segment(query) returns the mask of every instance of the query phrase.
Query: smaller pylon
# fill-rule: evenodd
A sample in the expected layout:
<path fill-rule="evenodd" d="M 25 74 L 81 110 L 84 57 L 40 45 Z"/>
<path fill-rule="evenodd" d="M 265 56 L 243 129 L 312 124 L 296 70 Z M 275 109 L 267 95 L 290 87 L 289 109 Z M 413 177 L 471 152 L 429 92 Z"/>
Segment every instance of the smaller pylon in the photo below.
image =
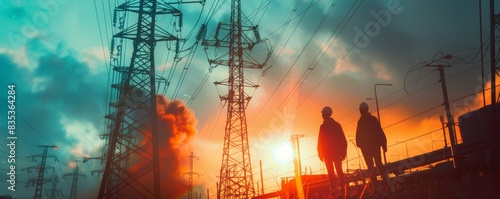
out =
<path fill-rule="evenodd" d="M 71 176 L 72 178 L 72 183 L 70 195 L 70 199 L 76 199 L 77 187 L 79 177 L 86 178 L 86 175 L 80 174 L 79 173 L 79 169 L 78 162 L 82 162 L 82 161 L 75 161 L 75 167 L 73 173 L 64 174 L 63 177 L 64 178 Z"/>
<path fill-rule="evenodd" d="M 187 174 L 189 175 L 188 192 L 188 199 L 192 199 L 192 188 L 193 190 L 192 183 L 192 179 L 193 175 L 197 175 L 199 178 L 199 174 L 193 171 L 193 160 L 195 157 L 198 161 L 200 159 L 192 154 L 194 153 L 192 152 L 190 152 L 190 156 L 188 156 L 190 164 L 190 171 L 183 174 Z"/>
<path fill-rule="evenodd" d="M 53 175 L 51 180 L 52 184 L 52 188 L 50 190 L 46 189 L 46 197 L 47 195 L 50 199 L 54 199 L 65 198 L 65 197 L 61 190 L 57 188 L 57 184 L 60 182 L 59 177 L 56 173 L 55 175 Z"/>

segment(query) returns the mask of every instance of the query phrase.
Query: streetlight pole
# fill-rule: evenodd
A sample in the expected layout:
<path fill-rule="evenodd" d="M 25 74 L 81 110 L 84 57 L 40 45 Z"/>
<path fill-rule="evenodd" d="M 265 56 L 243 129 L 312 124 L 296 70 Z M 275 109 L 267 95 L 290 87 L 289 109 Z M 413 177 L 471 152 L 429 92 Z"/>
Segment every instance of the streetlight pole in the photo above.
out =
<path fill-rule="evenodd" d="M 379 123 L 380 126 L 382 126 L 381 123 L 380 113 L 379 112 L 378 99 L 376 87 L 379 86 L 392 86 L 392 84 L 374 84 L 374 88 L 375 96 L 376 106 L 377 116 Z M 387 164 L 386 158 L 386 154 L 384 153 L 383 154 L 384 159 L 384 163 Z M 372 98 L 366 98 L 368 100 Z"/>
<path fill-rule="evenodd" d="M 374 87 L 375 96 L 376 106 L 378 119 L 380 124 L 381 124 L 381 120 L 379 110 L 378 99 L 376 87 L 379 86 L 392 86 L 392 84 L 375 84 Z"/>

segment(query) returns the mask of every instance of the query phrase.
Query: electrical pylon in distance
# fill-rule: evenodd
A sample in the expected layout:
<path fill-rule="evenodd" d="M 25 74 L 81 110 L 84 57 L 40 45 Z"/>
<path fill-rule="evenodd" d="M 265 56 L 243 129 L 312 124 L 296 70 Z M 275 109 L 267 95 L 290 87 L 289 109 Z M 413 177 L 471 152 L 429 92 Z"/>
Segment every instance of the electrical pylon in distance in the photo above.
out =
<path fill-rule="evenodd" d="M 45 179 L 44 175 L 47 169 L 49 169 L 53 170 L 53 175 L 54 173 L 54 167 L 50 166 L 51 167 L 46 167 L 46 162 L 47 158 L 54 158 L 57 163 L 59 161 L 58 160 L 56 156 L 51 156 L 47 155 L 48 149 L 48 148 L 57 149 L 57 146 L 53 145 L 38 145 L 38 147 L 42 147 L 43 149 L 43 153 L 38 155 L 34 155 L 30 157 L 32 157 L 32 162 L 36 161 L 36 158 L 39 157 L 41 158 L 41 162 L 39 166 L 27 168 L 28 173 L 30 169 L 34 169 L 38 170 L 38 177 L 33 179 L 29 179 L 27 187 L 31 183 L 29 182 L 35 181 L 36 188 L 35 191 L 34 198 L 37 199 L 41 199 L 42 197 L 43 184 L 51 180 Z"/>
<path fill-rule="evenodd" d="M 80 161 L 75 161 L 75 167 L 73 171 L 73 173 L 68 173 L 63 175 L 63 178 L 70 177 L 72 177 L 72 183 L 71 188 L 70 195 L 69 199 L 76 199 L 78 182 L 79 177 L 86 178 L 86 175 L 84 175 L 79 173 L 79 169 L 78 162 L 82 162 Z"/>
<path fill-rule="evenodd" d="M 266 40 L 261 40 L 256 26 L 251 25 L 250 21 L 246 18 L 242 18 L 241 5 L 241 0 L 232 0 L 230 20 L 223 23 L 219 23 L 214 36 L 203 41 L 203 45 L 208 46 L 213 46 L 217 48 L 229 48 L 227 53 L 209 60 L 210 65 L 224 65 L 229 67 L 229 78 L 220 82 L 215 82 L 216 85 L 223 85 L 228 86 L 228 92 L 226 96 L 221 96 L 221 100 L 225 100 L 228 102 L 227 119 L 225 128 L 222 163 L 220 171 L 220 178 L 219 195 L 223 198 L 249 198 L 253 197 L 255 193 L 252 172 L 245 110 L 247 104 L 251 97 L 245 93 L 245 87 L 259 87 L 244 80 L 244 68 L 250 68 L 259 69 L 263 68 L 270 56 L 271 51 L 268 47 L 268 53 L 261 63 L 257 63 L 250 53 L 257 43 L 265 43 Z M 227 31 L 227 35 L 219 35 Z"/>
<path fill-rule="evenodd" d="M 194 158 L 199 159 L 198 157 L 194 156 L 193 152 L 190 152 L 189 161 L 190 165 L 189 168 L 190 168 L 189 172 L 183 173 L 189 175 L 188 188 L 188 199 L 192 199 L 193 183 L 193 175 L 197 175 L 199 178 L 199 173 L 194 172 L 193 169 L 193 160 Z"/>

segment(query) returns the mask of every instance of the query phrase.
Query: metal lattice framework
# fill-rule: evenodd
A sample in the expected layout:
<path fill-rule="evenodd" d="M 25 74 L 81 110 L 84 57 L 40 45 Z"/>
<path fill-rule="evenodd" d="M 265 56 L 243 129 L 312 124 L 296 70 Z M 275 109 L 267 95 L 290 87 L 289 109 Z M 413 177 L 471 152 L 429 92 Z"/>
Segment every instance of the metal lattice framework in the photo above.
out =
<path fill-rule="evenodd" d="M 56 156 L 51 156 L 47 155 L 49 147 L 50 148 L 56 149 L 57 147 L 58 146 L 50 145 L 38 145 L 38 147 L 42 147 L 43 149 L 43 153 L 38 155 L 35 155 L 31 156 L 32 160 L 32 162 L 35 162 L 37 158 L 41 159 L 40 165 L 36 166 L 30 167 L 23 169 L 28 171 L 28 174 L 32 173 L 32 169 L 37 171 L 37 177 L 31 178 L 28 181 L 28 185 L 27 183 L 26 187 L 32 186 L 36 186 L 34 196 L 34 198 L 41 199 L 43 194 L 43 184 L 47 183 L 48 182 L 53 182 L 55 170 L 53 166 L 49 166 L 49 167 L 46 166 L 46 162 L 47 158 L 54 158 L 55 162 L 59 162 Z M 52 174 L 51 178 L 45 178 L 44 174 L 48 171 L 46 170 L 52 170 Z"/>
<path fill-rule="evenodd" d="M 203 41 L 203 45 L 208 46 L 213 46 L 217 48 L 229 48 L 228 53 L 209 60 L 210 64 L 215 65 L 224 65 L 229 67 L 229 78 L 220 82 L 215 82 L 216 85 L 221 85 L 228 86 L 228 92 L 225 96 L 221 96 L 221 100 L 226 100 L 228 103 L 227 118 L 225 129 L 223 151 L 222 163 L 220 171 L 220 184 L 218 192 L 221 198 L 252 198 L 255 194 L 253 180 L 248 138 L 247 126 L 245 110 L 247 104 L 251 97 L 245 93 L 245 87 L 259 87 L 245 81 L 244 74 L 244 68 L 250 68 L 261 69 L 270 56 L 271 50 L 263 63 L 257 63 L 256 59 L 252 58 L 249 53 L 256 44 L 262 42 L 257 30 L 257 26 L 249 25 L 250 23 L 246 18 L 242 18 L 241 7 L 241 0 L 232 0 L 231 5 L 231 14 L 229 22 L 223 23 L 219 23 L 215 34 L 214 39 L 207 39 Z M 226 31 L 228 35 L 219 35 Z M 251 32 L 253 35 L 246 33 Z"/>
<path fill-rule="evenodd" d="M 81 162 L 79 161 L 75 161 L 75 169 L 74 167 L 73 173 L 68 173 L 63 175 L 63 178 L 70 177 L 72 177 L 72 183 L 70 192 L 70 196 L 69 199 L 76 199 L 77 191 L 78 180 L 81 176 L 81 178 L 86 178 L 86 175 L 82 174 L 79 173 L 79 169 L 78 162 Z"/>
<path fill-rule="evenodd" d="M 120 198 L 124 197 L 131 198 L 161 198 L 158 127 L 157 126 L 155 79 L 155 46 L 157 42 L 168 41 L 178 41 L 179 39 L 156 24 L 157 18 L 170 15 L 174 17 L 181 16 L 181 12 L 166 2 L 153 0 L 130 0 L 116 7 L 113 23 L 117 29 L 111 44 L 111 65 L 113 69 L 113 80 L 109 113 L 106 117 L 109 121 L 108 125 L 109 133 L 102 136 L 106 141 L 103 157 L 105 161 L 105 166 L 102 181 L 100 187 L 98 198 Z M 128 41 L 132 42 L 132 50 L 131 55 L 124 54 L 124 44 Z M 138 20 L 135 24 L 125 27 L 126 18 Z M 130 58 L 130 63 L 123 64 L 128 58 Z"/>
<path fill-rule="evenodd" d="M 190 152 L 189 159 L 189 172 L 183 174 L 187 174 L 189 175 L 188 188 L 188 199 L 192 199 L 193 191 L 193 175 L 197 175 L 199 178 L 199 174 L 193 171 L 193 160 L 194 158 L 198 159 L 198 157 L 194 156 L 193 152 Z"/>

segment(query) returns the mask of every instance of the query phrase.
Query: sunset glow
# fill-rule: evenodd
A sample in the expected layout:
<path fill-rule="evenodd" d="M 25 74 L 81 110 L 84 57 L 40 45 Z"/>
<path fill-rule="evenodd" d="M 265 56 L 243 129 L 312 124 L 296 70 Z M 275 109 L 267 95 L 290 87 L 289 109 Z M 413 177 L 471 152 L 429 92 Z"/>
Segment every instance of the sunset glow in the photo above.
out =
<path fill-rule="evenodd" d="M 139 0 L 118 1 L 37 0 L 33 1 L 9 0 L 0 2 L 0 50 L 0 102 L 1 126 L 4 131 L 14 127 L 17 133 L 15 150 L 16 186 L 20 191 L 7 193 L 16 198 L 33 198 L 35 173 L 24 168 L 38 168 L 43 150 L 39 145 L 56 145 L 58 149 L 48 149 L 47 168 L 54 168 L 57 172 L 46 171 L 47 181 L 53 172 L 60 178 L 57 187 L 65 193 L 70 191 L 71 179 L 61 177 L 77 169 L 88 178 L 79 181 L 78 198 L 97 198 L 106 165 L 111 138 L 119 140 L 114 153 L 131 153 L 117 159 L 129 168 L 115 172 L 127 172 L 140 176 L 139 182 L 149 189 L 155 176 L 146 168 L 159 164 L 163 191 L 181 199 L 187 198 L 189 179 L 197 198 L 217 198 L 217 189 L 221 179 L 221 168 L 225 163 L 227 173 L 253 174 L 252 181 L 267 193 L 281 190 L 281 180 L 294 175 L 294 151 L 290 139 L 291 135 L 299 135 L 301 172 L 314 175 L 326 174 L 325 164 L 318 157 L 317 145 L 319 129 L 323 122 L 321 111 L 326 105 L 332 108 L 332 118 L 340 124 L 347 140 L 347 158 L 342 162 L 344 171 L 351 173 L 367 168 L 360 150 L 356 145 L 356 129 L 360 118 L 359 105 L 363 102 L 368 104 L 370 114 L 378 118 L 387 138 L 386 162 L 395 162 L 450 147 L 450 126 L 456 130 L 459 145 L 462 140 L 458 118 L 492 104 L 492 74 L 488 69 L 490 60 L 488 1 L 447 0 L 435 1 L 395 0 L 363 1 L 294 1 L 290 0 L 268 1 L 241 1 L 243 32 L 234 35 L 245 35 L 241 49 L 230 51 L 226 42 L 218 39 L 213 46 L 202 46 L 216 37 L 232 39 L 225 23 L 231 18 L 230 1 L 158 1 L 179 10 L 173 15 L 158 14 L 155 18 L 157 39 L 154 43 L 154 56 L 146 53 L 146 49 L 134 51 L 132 37 L 136 36 L 138 13 L 118 6 L 125 2 L 139 10 Z M 231 69 L 225 63 L 239 63 L 246 66 L 241 74 L 244 92 L 229 91 Z M 267 64 L 252 66 L 253 57 L 245 56 L 241 60 L 224 58 L 247 51 L 259 59 L 267 58 Z M 150 92 L 156 95 L 157 122 L 153 122 L 146 113 L 153 103 L 144 97 Z M 0 172 L 6 173 L 11 169 L 6 157 L 12 153 L 5 144 L 0 163 Z M 16 103 L 6 101 L 10 85 L 15 85 L 15 95 Z M 5 117 L 15 104 L 15 125 Z M 238 163 L 247 164 L 248 172 L 232 171 Z M 117 126 L 126 130 L 126 135 L 111 136 Z M 448 121 L 444 97 L 445 90 L 452 120 Z M 153 64 L 154 71 L 137 69 L 145 63 Z M 496 73 L 496 96 L 500 95 L 498 69 Z M 235 102 L 234 96 L 244 96 L 244 106 Z M 481 16 L 483 29 L 479 29 L 479 7 L 484 12 Z M 436 69 L 438 65 L 446 65 L 443 75 Z M 139 57 L 152 62 L 131 62 Z M 223 150 L 248 147 L 249 154 L 242 150 Z M 9 185 L 4 179 L 0 185 L 3 190 Z M 223 162 L 228 155 L 233 164 Z M 500 0 L 493 10 L 500 11 Z M 140 52 L 140 56 L 131 57 L 132 52 Z M 245 40 L 261 40 L 254 44 Z M 0 138 L 6 143 L 8 134 Z M 153 152 L 158 152 L 158 158 L 153 158 Z M 386 84 L 375 89 L 375 84 Z M 232 123 L 229 117 L 238 117 Z M 160 147 L 153 151 L 153 144 Z"/>

